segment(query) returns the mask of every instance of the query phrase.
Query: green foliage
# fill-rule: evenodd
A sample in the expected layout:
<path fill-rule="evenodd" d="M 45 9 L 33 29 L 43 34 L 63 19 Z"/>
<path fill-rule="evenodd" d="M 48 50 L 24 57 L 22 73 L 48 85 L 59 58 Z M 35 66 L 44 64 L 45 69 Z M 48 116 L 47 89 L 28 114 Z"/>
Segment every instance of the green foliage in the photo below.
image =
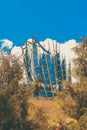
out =
<path fill-rule="evenodd" d="M 82 79 L 87 78 L 87 36 L 84 41 L 83 42 L 82 44 L 81 42 L 79 46 L 78 44 L 78 46 L 74 48 L 75 53 L 77 54 L 77 58 L 75 59 L 74 60 L 77 71 L 76 69 L 76 72 L 79 77 L 81 83 Z M 87 81 L 87 80 L 86 79 L 86 81 Z"/>
<path fill-rule="evenodd" d="M 1 64 L 0 69 L 0 124 L 1 130 L 18 130 L 25 130 L 25 126 L 27 126 L 27 118 L 28 114 L 27 111 L 29 106 L 28 105 L 29 95 L 29 91 L 28 87 L 24 84 L 19 84 L 19 82 L 22 77 L 22 72 L 23 74 L 22 68 L 18 61 L 15 57 L 11 57 L 7 59 L 5 56 Z M 12 59 L 12 63 L 11 61 Z"/>
<path fill-rule="evenodd" d="M 77 55 L 77 58 L 74 59 L 75 66 L 74 73 L 76 79 L 77 77 L 78 81 L 76 84 L 69 84 L 69 82 L 66 86 L 67 90 L 71 96 L 73 101 L 71 104 L 68 104 L 68 101 L 66 104 L 70 105 L 69 106 L 67 109 L 67 113 L 71 115 L 70 116 L 78 120 L 79 121 L 80 129 L 82 130 L 86 130 L 87 128 L 87 117 L 86 119 L 87 113 L 87 38 L 82 42 L 84 43 L 80 43 L 76 48 L 75 46 L 74 50 Z M 79 129 L 79 127 L 74 125 L 75 124 L 72 123 L 68 124 L 66 130 L 75 130 Z"/>
<path fill-rule="evenodd" d="M 0 69 L 0 86 L 7 86 L 11 84 L 12 86 L 17 85 L 18 86 L 19 81 L 22 77 L 23 72 L 21 68 L 21 66 L 18 61 L 19 60 L 14 57 L 9 57 L 11 58 L 7 57 L 7 59 L 5 56 L 1 64 Z"/>

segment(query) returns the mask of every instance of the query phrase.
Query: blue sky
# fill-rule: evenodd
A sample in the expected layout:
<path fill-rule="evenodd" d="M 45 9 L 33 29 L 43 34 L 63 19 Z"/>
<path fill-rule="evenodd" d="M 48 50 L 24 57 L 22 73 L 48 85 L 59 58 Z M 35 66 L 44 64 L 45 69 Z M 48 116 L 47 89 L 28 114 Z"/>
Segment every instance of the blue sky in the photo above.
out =
<path fill-rule="evenodd" d="M 2 39 L 6 38 L 14 42 L 15 45 L 23 45 L 26 41 L 28 38 L 32 38 L 33 34 L 36 33 L 38 41 L 44 40 L 47 38 L 55 39 L 56 40 L 60 42 L 64 42 L 70 39 L 76 39 L 78 42 L 78 37 L 81 36 L 84 38 L 86 35 L 87 37 L 87 0 L 0 0 L 0 39 Z"/>

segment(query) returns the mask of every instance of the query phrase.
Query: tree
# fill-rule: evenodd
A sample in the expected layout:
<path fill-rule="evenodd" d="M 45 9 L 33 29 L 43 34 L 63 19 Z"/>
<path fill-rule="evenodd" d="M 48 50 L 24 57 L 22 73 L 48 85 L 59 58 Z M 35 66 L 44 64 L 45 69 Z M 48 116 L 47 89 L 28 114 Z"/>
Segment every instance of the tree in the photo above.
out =
<path fill-rule="evenodd" d="M 74 50 L 77 56 L 76 60 L 75 58 L 74 61 L 76 69 L 76 73 L 78 76 L 80 83 L 82 82 L 86 83 L 87 79 L 87 38 L 86 36 L 85 40 L 76 47 L 75 46 Z"/>
<path fill-rule="evenodd" d="M 0 67 L 0 124 L 1 130 L 21 130 L 26 130 L 26 128 L 27 126 L 29 130 L 30 125 L 27 119 L 28 114 L 27 112 L 29 105 L 29 91 L 28 87 L 24 84 L 19 84 L 20 79 L 21 80 L 23 72 L 22 67 L 18 59 L 10 55 L 6 56 L 3 55 L 3 59 L 0 62 L 1 62 Z"/>
<path fill-rule="evenodd" d="M 77 55 L 77 57 L 74 61 L 76 66 L 76 72 L 78 75 L 78 81 L 77 85 L 78 89 L 78 113 L 79 111 L 79 110 L 85 107 L 87 107 L 87 103 L 86 105 L 87 99 L 87 36 L 84 41 L 74 49 Z"/>
<path fill-rule="evenodd" d="M 67 89 L 71 96 L 73 100 L 74 105 L 73 107 L 73 104 L 69 104 L 70 108 L 69 106 L 69 110 L 67 108 L 67 114 L 68 112 L 69 111 L 70 116 L 78 120 L 80 124 L 80 128 L 81 130 L 86 129 L 87 129 L 86 125 L 87 119 L 86 120 L 87 110 L 87 36 L 84 41 L 75 47 L 74 50 L 77 56 L 74 60 L 75 65 L 75 69 L 74 73 L 76 76 L 78 80 L 76 84 L 71 84 L 69 83 L 65 86 L 67 86 Z M 82 121 L 83 119 L 84 117 L 84 121 Z M 71 107 L 71 111 L 70 109 Z"/>

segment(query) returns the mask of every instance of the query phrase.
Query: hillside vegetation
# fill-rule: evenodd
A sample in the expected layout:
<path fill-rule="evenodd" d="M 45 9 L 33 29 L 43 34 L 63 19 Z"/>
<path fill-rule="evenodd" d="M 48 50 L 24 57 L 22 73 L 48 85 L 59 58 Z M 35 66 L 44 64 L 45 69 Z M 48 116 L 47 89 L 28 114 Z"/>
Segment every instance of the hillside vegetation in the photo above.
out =
<path fill-rule="evenodd" d="M 8 57 L 4 56 L 2 51 L 0 48 L 0 52 L 2 57 L 0 57 L 0 130 L 87 130 L 87 38 L 86 38 L 83 43 L 76 47 L 74 49 L 77 55 L 77 59 L 74 59 L 75 67 L 71 72 L 72 76 L 73 74 L 77 80 L 77 83 L 73 84 L 68 82 L 69 81 L 64 81 L 63 84 L 64 87 L 62 91 L 58 92 L 57 91 L 57 96 L 56 96 L 51 99 L 46 98 L 42 98 L 38 96 L 38 89 L 37 92 L 37 96 L 35 97 L 31 97 L 32 90 L 32 86 L 30 89 L 26 84 L 20 84 L 20 82 L 18 82 L 22 79 L 23 73 L 23 67 L 20 61 L 20 59 L 18 59 L 10 55 Z"/>

